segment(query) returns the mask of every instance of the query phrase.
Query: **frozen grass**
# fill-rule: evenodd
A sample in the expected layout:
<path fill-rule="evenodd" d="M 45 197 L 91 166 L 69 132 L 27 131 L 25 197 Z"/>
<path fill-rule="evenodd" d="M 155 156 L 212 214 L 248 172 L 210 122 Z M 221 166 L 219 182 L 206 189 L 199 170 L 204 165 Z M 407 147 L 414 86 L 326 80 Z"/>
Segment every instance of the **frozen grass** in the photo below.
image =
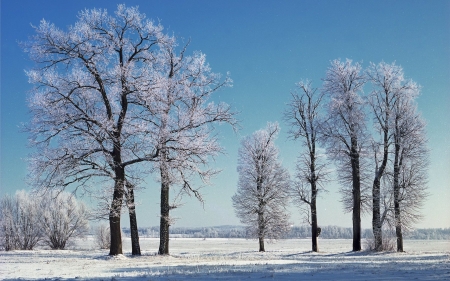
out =
<path fill-rule="evenodd" d="M 319 240 L 320 253 L 310 252 L 310 241 L 304 239 L 282 240 L 274 244 L 267 244 L 265 253 L 257 252 L 258 243 L 254 240 L 236 239 L 170 239 L 171 256 L 157 256 L 158 239 L 141 238 L 142 257 L 131 257 L 130 241 L 125 238 L 124 245 L 125 255 L 110 257 L 107 250 L 96 250 L 92 238 L 80 240 L 70 249 L 61 251 L 41 249 L 29 251 L 0 252 L 0 279 L 9 280 L 51 279 L 56 280 L 238 280 L 393 280 L 450 280 L 450 241 L 405 240 L 405 253 L 377 253 L 365 251 L 355 253 L 351 252 L 351 240 Z"/>

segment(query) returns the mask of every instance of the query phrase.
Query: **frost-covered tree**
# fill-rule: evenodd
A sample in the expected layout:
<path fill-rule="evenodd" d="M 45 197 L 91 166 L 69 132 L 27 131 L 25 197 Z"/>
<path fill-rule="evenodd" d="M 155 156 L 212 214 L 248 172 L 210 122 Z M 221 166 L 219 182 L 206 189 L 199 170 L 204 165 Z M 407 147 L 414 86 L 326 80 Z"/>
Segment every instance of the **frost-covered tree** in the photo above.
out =
<path fill-rule="evenodd" d="M 339 171 L 338 178 L 342 186 L 343 200 L 345 208 L 352 211 L 353 229 L 353 251 L 357 251 L 361 250 L 361 206 L 364 201 L 362 199 L 362 159 L 361 155 L 366 136 L 364 102 L 360 95 L 363 86 L 366 82 L 359 63 L 353 63 L 348 59 L 344 62 L 337 60 L 332 61 L 324 79 L 323 92 L 329 96 L 330 100 L 328 106 L 328 118 L 324 124 L 322 129 L 323 137 L 322 139 L 326 146 L 328 156 L 336 162 Z"/>
<path fill-rule="evenodd" d="M 42 240 L 42 229 L 39 222 L 42 213 L 40 208 L 39 201 L 32 197 L 26 192 L 22 190 L 23 191 L 17 191 L 14 196 L 6 195 L 0 199 L 0 247 L 7 251 L 16 249 L 27 250 L 31 250 Z"/>
<path fill-rule="evenodd" d="M 425 130 L 425 123 L 417 110 L 417 106 L 415 101 L 420 91 L 419 86 L 412 81 L 408 81 L 403 94 L 396 103 L 393 112 L 393 153 L 394 157 L 393 162 L 392 182 L 393 192 L 393 219 L 397 240 L 397 251 L 403 252 L 403 229 L 408 228 L 420 218 L 420 208 L 427 195 L 426 190 L 427 181 L 428 157 L 427 141 Z"/>
<path fill-rule="evenodd" d="M 35 85 L 29 100 L 32 119 L 28 127 L 31 142 L 37 150 L 30 156 L 31 182 L 36 189 L 63 189 L 69 186 L 91 192 L 98 182 L 106 183 L 111 186 L 110 203 L 108 208 L 111 237 L 110 255 L 122 254 L 120 215 L 126 192 L 128 196 L 126 203 L 131 203 L 134 190 L 126 188 L 135 186 L 134 178 L 129 176 L 138 164 L 153 159 L 155 152 L 146 140 L 148 129 L 142 119 L 134 118 L 141 113 L 142 109 L 137 103 L 140 98 L 154 94 L 151 90 L 154 80 L 152 65 L 161 44 L 171 44 L 172 38 L 162 34 L 162 26 L 154 24 L 135 8 L 119 5 L 113 16 L 101 9 L 85 10 L 79 13 L 77 22 L 64 31 L 44 19 L 35 28 L 35 35 L 23 46 L 37 66 L 33 69 L 26 72 L 30 82 Z M 134 204 L 128 204 L 132 234 L 132 254 L 140 254 L 136 217 Z"/>
<path fill-rule="evenodd" d="M 372 82 L 374 89 L 369 97 L 369 102 L 372 108 L 376 132 L 378 131 L 381 141 L 374 140 L 375 175 L 373 183 L 372 195 L 373 209 L 373 227 L 375 250 L 383 250 L 382 226 L 386 222 L 396 229 L 397 243 L 399 252 L 403 250 L 402 239 L 402 226 L 408 228 L 420 218 L 419 210 L 426 195 L 426 170 L 428 165 L 424 123 L 416 109 L 415 99 L 419 93 L 419 86 L 412 81 L 405 80 L 402 68 L 394 63 L 389 64 L 383 62 L 376 65 L 372 63 L 367 72 L 368 79 Z"/>
<path fill-rule="evenodd" d="M 265 129 L 257 131 L 250 136 L 245 137 L 242 141 L 238 157 L 238 165 L 237 170 L 239 175 L 237 191 L 232 198 L 234 208 L 237 215 L 243 223 L 247 225 L 248 232 L 251 236 L 259 239 L 259 251 L 265 251 L 264 246 L 264 242 L 265 238 L 276 239 L 280 237 L 289 230 L 289 216 L 286 209 L 289 199 L 289 186 L 290 182 L 289 175 L 286 169 L 282 167 L 281 162 L 278 158 L 278 150 L 274 142 L 279 131 L 278 125 L 269 123 Z"/>
<path fill-rule="evenodd" d="M 296 172 L 296 177 L 297 181 L 292 185 L 292 191 L 295 201 L 302 209 L 305 204 L 307 207 L 303 210 L 306 214 L 306 220 L 311 225 L 312 251 L 318 252 L 317 236 L 319 236 L 316 200 L 322 184 L 327 178 L 327 172 L 325 169 L 325 162 L 321 161 L 317 146 L 321 127 L 321 118 L 320 113 L 324 92 L 318 93 L 316 88 L 312 88 L 310 80 L 305 82 L 302 81 L 297 84 L 298 91 L 292 93 L 292 99 L 288 106 L 284 116 L 291 126 L 289 134 L 294 140 L 299 139 L 305 148 L 302 152 L 298 160 Z"/>
<path fill-rule="evenodd" d="M 41 214 L 39 225 L 42 229 L 43 233 L 43 243 L 50 247 L 52 249 L 64 249 L 69 241 L 74 238 L 81 237 L 88 231 L 88 220 L 89 214 L 85 205 L 81 202 L 76 200 L 73 194 L 66 192 L 59 193 L 54 191 L 42 198 L 40 202 Z"/>
<path fill-rule="evenodd" d="M 170 216 L 170 210 L 176 208 L 178 204 L 170 203 L 169 197 L 171 188 L 180 187 L 179 191 L 189 195 L 193 194 L 199 200 L 203 202 L 201 194 L 192 182 L 197 175 L 203 184 L 208 184 L 212 176 L 220 172 L 208 167 L 209 160 L 222 151 L 214 130 L 215 125 L 226 123 L 235 126 L 237 122 L 234 118 L 235 113 L 231 111 L 230 106 L 224 103 L 214 104 L 216 103 L 208 101 L 212 94 L 220 89 L 231 84 L 231 78 L 221 79 L 220 75 L 212 72 L 206 61 L 206 56 L 200 52 L 195 52 L 191 55 L 186 54 L 186 46 L 177 52 L 175 44 L 166 44 L 156 56 L 156 62 L 152 65 L 156 83 L 151 87 L 152 95 L 142 94 L 135 103 L 145 108 L 137 117 L 148 124 L 148 142 L 155 148 L 157 155 L 153 162 L 153 169 L 158 172 L 161 185 L 160 220 L 160 237 L 159 254 L 169 254 L 169 228 L 173 221 Z"/>
<path fill-rule="evenodd" d="M 389 150 L 392 140 L 391 115 L 398 96 L 401 94 L 403 78 L 403 72 L 402 68 L 394 64 L 389 64 L 382 62 L 377 65 L 371 63 L 367 73 L 368 80 L 371 82 L 374 88 L 369 97 L 369 103 L 371 107 L 374 118 L 374 123 L 375 131 L 379 139 L 376 136 L 373 141 L 373 149 L 375 165 L 375 174 L 372 189 L 372 228 L 374 236 L 374 249 L 378 251 L 383 249 L 382 227 L 386 212 L 382 213 L 382 196 L 381 191 L 382 177 L 384 176 L 385 170 L 388 164 Z"/>

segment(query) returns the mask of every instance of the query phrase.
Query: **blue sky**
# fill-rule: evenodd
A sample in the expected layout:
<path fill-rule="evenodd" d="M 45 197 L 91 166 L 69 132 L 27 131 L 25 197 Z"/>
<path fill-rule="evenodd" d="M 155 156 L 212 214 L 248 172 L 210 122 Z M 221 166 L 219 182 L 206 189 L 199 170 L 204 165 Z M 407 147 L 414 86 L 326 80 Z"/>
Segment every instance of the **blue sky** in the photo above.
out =
<path fill-rule="evenodd" d="M 231 204 L 231 196 L 235 193 L 237 180 L 236 163 L 240 138 L 264 127 L 267 121 L 279 121 L 282 131 L 277 142 L 284 165 L 293 173 L 295 160 L 301 148 L 299 144 L 286 139 L 287 126 L 282 120 L 282 113 L 297 80 L 309 78 L 317 88 L 331 60 L 349 58 L 368 66 L 369 62 L 395 62 L 403 67 L 406 75 L 422 86 L 422 94 L 418 100 L 419 108 L 428 124 L 427 128 L 430 148 L 429 191 L 430 195 L 423 209 L 424 219 L 417 227 L 450 227 L 450 95 L 450 1 L 84 1 L 23 1 L 1 0 L 1 181 L 0 194 L 11 193 L 18 189 L 28 189 L 24 179 L 27 173 L 25 158 L 31 150 L 27 146 L 27 135 L 20 132 L 20 124 L 29 120 L 26 102 L 31 86 L 27 82 L 23 69 L 30 69 L 33 65 L 17 43 L 34 34 L 31 24 L 36 25 L 44 18 L 63 28 L 74 23 L 78 12 L 85 8 L 105 8 L 112 13 L 119 2 L 132 6 L 139 5 L 141 12 L 164 26 L 166 31 L 191 42 L 189 51 L 200 50 L 205 53 L 213 70 L 224 74 L 229 70 L 235 86 L 217 93 L 214 99 L 227 102 L 240 112 L 242 130 L 237 134 L 226 128 L 221 128 L 222 143 L 228 154 L 218 158 L 214 165 L 224 170 L 204 192 L 206 201 L 204 207 L 193 198 L 186 198 L 184 207 L 174 211 L 174 216 L 180 218 L 175 226 L 206 226 L 239 223 Z M 351 226 L 351 214 L 343 214 L 337 183 L 327 185 L 329 192 L 323 194 L 318 203 L 319 225 Z M 158 225 L 159 185 L 150 178 L 145 189 L 138 196 L 138 223 L 143 226 Z M 297 209 L 292 208 L 294 224 L 301 224 Z M 371 219 L 370 215 L 363 217 L 363 227 L 370 227 Z"/>

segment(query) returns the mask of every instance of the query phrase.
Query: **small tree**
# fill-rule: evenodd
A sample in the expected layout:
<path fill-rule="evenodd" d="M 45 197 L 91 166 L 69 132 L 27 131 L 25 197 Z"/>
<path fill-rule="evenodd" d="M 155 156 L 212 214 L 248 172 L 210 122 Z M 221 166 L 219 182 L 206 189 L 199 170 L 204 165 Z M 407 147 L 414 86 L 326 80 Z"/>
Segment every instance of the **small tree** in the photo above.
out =
<path fill-rule="evenodd" d="M 27 250 L 31 250 L 38 244 L 42 237 L 42 231 L 39 223 L 39 219 L 41 215 L 41 210 L 39 207 L 39 202 L 31 198 L 28 193 L 22 190 L 23 191 L 17 191 L 14 197 L 7 195 L 0 200 L 0 246 L 7 251 L 16 249 Z"/>
<path fill-rule="evenodd" d="M 279 130 L 278 124 L 273 124 L 269 123 L 266 129 L 260 130 L 243 139 L 239 151 L 237 172 L 239 173 L 238 188 L 236 193 L 232 198 L 233 204 L 236 213 L 242 223 L 246 224 L 249 235 L 259 239 L 259 251 L 265 251 L 264 244 L 265 238 L 276 239 L 280 237 L 289 230 L 289 216 L 286 209 L 289 198 L 289 175 L 286 169 L 281 166 L 281 162 L 278 159 L 278 150 L 274 143 Z"/>
<path fill-rule="evenodd" d="M 72 194 L 65 192 L 59 193 L 53 192 L 41 201 L 42 211 L 41 226 L 43 230 L 43 242 L 51 248 L 54 249 L 64 249 L 69 241 L 73 238 L 78 237 L 82 237 L 88 230 L 88 217 L 89 215 L 86 207 L 82 202 L 78 202 Z"/>
<path fill-rule="evenodd" d="M 0 203 L 0 243 L 1 248 L 7 251 L 13 250 L 17 248 L 17 228 L 16 230 L 17 223 L 16 219 L 17 217 L 16 213 L 18 210 L 17 202 L 16 198 L 10 196 L 8 194 L 1 198 Z"/>
<path fill-rule="evenodd" d="M 318 252 L 317 238 L 319 234 L 318 225 L 316 201 L 320 186 L 326 178 L 325 164 L 320 161 L 317 150 L 317 146 L 320 132 L 321 122 L 319 114 L 324 93 L 317 94 L 317 89 L 312 88 L 310 81 L 302 82 L 296 84 L 301 93 L 296 92 L 292 94 L 293 98 L 289 105 L 285 113 L 285 119 L 290 123 L 291 127 L 289 134 L 294 139 L 300 139 L 305 148 L 298 160 L 297 167 L 297 181 L 292 187 L 293 195 L 297 204 L 302 208 L 306 204 L 305 212 L 307 216 L 306 220 L 311 225 L 312 251 Z"/>

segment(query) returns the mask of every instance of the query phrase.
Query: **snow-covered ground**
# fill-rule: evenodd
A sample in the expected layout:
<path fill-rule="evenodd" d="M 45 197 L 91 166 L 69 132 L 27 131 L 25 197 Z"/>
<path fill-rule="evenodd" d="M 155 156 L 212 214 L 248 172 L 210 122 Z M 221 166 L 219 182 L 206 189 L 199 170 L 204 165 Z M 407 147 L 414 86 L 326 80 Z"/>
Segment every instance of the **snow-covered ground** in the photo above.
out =
<path fill-rule="evenodd" d="M 192 279 L 199 280 L 450 280 L 450 241 L 405 240 L 405 253 L 376 253 L 364 251 L 355 253 L 351 252 L 351 240 L 319 240 L 320 253 L 311 253 L 310 248 L 310 241 L 305 239 L 281 240 L 273 244 L 266 244 L 266 253 L 257 252 L 258 244 L 256 240 L 235 239 L 214 239 L 172 238 L 170 242 L 171 256 L 157 256 L 158 240 L 153 238 L 141 238 L 142 257 L 131 257 L 130 240 L 124 239 L 124 255 L 109 258 L 107 250 L 96 250 L 92 239 L 78 240 L 69 250 L 45 250 L 0 252 L 0 279 L 7 280 L 51 279 L 58 280 L 184 280 Z"/>

